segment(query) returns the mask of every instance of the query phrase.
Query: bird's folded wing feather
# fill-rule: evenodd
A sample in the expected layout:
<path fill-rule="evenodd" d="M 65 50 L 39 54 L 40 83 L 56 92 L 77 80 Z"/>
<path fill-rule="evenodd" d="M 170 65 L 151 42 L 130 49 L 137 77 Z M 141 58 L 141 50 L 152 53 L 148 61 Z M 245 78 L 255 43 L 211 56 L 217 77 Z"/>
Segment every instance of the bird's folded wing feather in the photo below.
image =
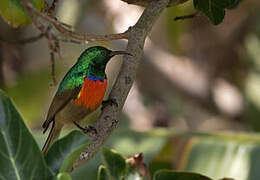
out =
<path fill-rule="evenodd" d="M 77 98 L 79 91 L 80 93 L 81 87 L 82 86 L 79 86 L 72 89 L 65 90 L 59 93 L 56 93 L 50 106 L 47 117 L 42 127 L 44 128 L 44 133 L 47 130 L 50 123 L 58 112 L 62 109 L 73 99 Z"/>

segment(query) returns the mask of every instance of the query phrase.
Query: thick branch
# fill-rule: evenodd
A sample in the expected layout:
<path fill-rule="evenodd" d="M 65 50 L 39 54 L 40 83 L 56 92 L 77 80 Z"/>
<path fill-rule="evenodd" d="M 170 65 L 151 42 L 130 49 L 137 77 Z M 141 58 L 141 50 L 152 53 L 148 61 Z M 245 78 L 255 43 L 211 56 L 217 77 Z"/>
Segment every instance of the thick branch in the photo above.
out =
<path fill-rule="evenodd" d="M 147 7 L 138 21 L 129 31 L 127 51 L 134 56 L 127 56 L 127 55 L 123 57 L 123 64 L 117 79 L 110 94 L 109 99 L 113 98 L 117 100 L 118 106 L 106 106 L 102 112 L 99 119 L 96 124 L 96 128 L 98 132 L 98 135 L 92 137 L 89 144 L 85 150 L 81 154 L 79 158 L 75 164 L 74 163 L 74 168 L 77 167 L 91 159 L 109 136 L 112 132 L 117 126 L 121 110 L 128 94 L 135 78 L 136 72 L 141 59 L 143 54 L 143 50 L 145 39 L 147 35 L 163 10 L 168 6 L 169 0 L 153 0 Z"/>

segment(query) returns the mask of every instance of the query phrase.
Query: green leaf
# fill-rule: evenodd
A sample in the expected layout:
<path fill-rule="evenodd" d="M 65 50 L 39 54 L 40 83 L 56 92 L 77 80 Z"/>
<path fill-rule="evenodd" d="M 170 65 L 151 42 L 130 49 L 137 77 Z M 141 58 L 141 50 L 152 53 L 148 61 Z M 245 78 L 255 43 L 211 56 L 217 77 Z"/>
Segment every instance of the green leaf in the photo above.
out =
<path fill-rule="evenodd" d="M 110 175 L 114 178 L 116 179 L 120 179 L 126 175 L 126 165 L 125 158 L 123 157 L 119 154 L 114 151 L 104 147 L 102 150 L 102 156 L 103 162 L 108 170 Z"/>
<path fill-rule="evenodd" d="M 97 178 L 97 180 L 109 180 L 109 177 L 106 167 L 105 168 L 102 164 L 101 166 L 99 166 Z"/>
<path fill-rule="evenodd" d="M 85 135 L 81 132 L 77 130 L 75 130 L 71 132 L 71 133 L 64 137 L 56 141 L 51 147 L 47 153 L 45 157 L 45 159 L 49 168 L 56 174 L 59 172 L 67 172 L 71 170 L 73 164 L 87 145 L 88 141 L 87 136 Z"/>
<path fill-rule="evenodd" d="M 211 180 L 211 179 L 207 177 L 196 173 L 180 172 L 176 172 L 169 170 L 160 170 L 156 172 L 153 179 L 156 180 Z"/>
<path fill-rule="evenodd" d="M 247 179 L 249 180 L 258 179 L 260 175 L 258 169 L 256 172 L 255 167 L 259 167 L 260 149 L 259 142 L 252 139 L 251 142 L 246 142 L 247 140 L 239 134 L 236 134 L 237 137 L 228 137 L 228 136 L 220 138 L 216 136 L 217 137 L 194 137 L 189 144 L 191 148 L 186 150 L 189 152 L 185 162 L 185 168 L 182 170 L 197 172 L 208 175 L 215 179 L 226 177 L 237 179 Z"/>
<path fill-rule="evenodd" d="M 260 174 L 259 170 L 260 162 L 260 135 L 251 133 L 226 133 L 222 132 L 218 133 L 196 133 L 188 132 L 173 136 L 168 141 L 162 150 L 153 160 L 149 165 L 153 172 L 160 169 L 166 164 L 165 168 L 170 169 L 173 167 L 179 167 L 173 170 L 201 173 L 214 179 L 219 179 L 225 177 L 242 180 L 251 180 L 260 179 Z"/>
<path fill-rule="evenodd" d="M 0 13 L 4 20 L 10 25 L 14 27 L 19 27 L 24 26 L 30 23 L 31 21 L 29 16 L 25 8 L 22 3 L 22 0 L 1 0 L 0 3 Z M 30 1 L 35 8 L 39 10 L 42 10 L 44 7 L 44 0 L 30 0 Z"/>
<path fill-rule="evenodd" d="M 24 123 L 21 117 L 14 106 L 11 101 L 4 92 L 0 90 L 0 160 L 0 179 L 6 179 L 10 180 L 15 179 L 41 179 L 45 180 L 51 177 L 51 174 L 47 167 L 45 163 L 41 152 L 32 136 L 27 128 Z"/>
<path fill-rule="evenodd" d="M 66 173 L 62 172 L 64 173 L 59 173 L 57 176 L 57 180 L 72 180 L 71 176 L 67 173 Z"/>
<path fill-rule="evenodd" d="M 229 9 L 233 8 L 239 4 L 241 0 L 194 0 L 193 2 L 196 9 L 204 13 L 211 21 L 214 25 L 217 25 L 223 21 L 225 14 L 225 10 L 226 8 Z"/>

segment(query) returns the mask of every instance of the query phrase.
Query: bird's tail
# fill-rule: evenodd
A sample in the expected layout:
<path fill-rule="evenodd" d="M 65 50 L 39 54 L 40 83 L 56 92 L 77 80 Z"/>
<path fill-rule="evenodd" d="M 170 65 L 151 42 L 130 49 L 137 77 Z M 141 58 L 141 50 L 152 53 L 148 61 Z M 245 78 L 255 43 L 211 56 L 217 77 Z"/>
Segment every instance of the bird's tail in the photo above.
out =
<path fill-rule="evenodd" d="M 59 136 L 62 128 L 63 126 L 63 124 L 57 123 L 56 124 L 54 120 L 52 123 L 52 126 L 46 141 L 42 149 L 43 154 L 47 154 L 46 153 L 49 148 Z"/>

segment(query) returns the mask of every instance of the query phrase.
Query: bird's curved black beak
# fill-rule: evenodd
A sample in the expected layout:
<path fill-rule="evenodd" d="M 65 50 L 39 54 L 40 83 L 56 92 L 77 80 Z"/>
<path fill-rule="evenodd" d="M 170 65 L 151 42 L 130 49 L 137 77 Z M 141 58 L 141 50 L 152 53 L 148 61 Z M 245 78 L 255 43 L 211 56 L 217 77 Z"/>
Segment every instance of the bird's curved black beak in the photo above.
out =
<path fill-rule="evenodd" d="M 125 51 L 112 51 L 110 54 L 111 58 L 112 57 L 116 55 L 128 55 L 133 56 L 133 55 Z"/>

